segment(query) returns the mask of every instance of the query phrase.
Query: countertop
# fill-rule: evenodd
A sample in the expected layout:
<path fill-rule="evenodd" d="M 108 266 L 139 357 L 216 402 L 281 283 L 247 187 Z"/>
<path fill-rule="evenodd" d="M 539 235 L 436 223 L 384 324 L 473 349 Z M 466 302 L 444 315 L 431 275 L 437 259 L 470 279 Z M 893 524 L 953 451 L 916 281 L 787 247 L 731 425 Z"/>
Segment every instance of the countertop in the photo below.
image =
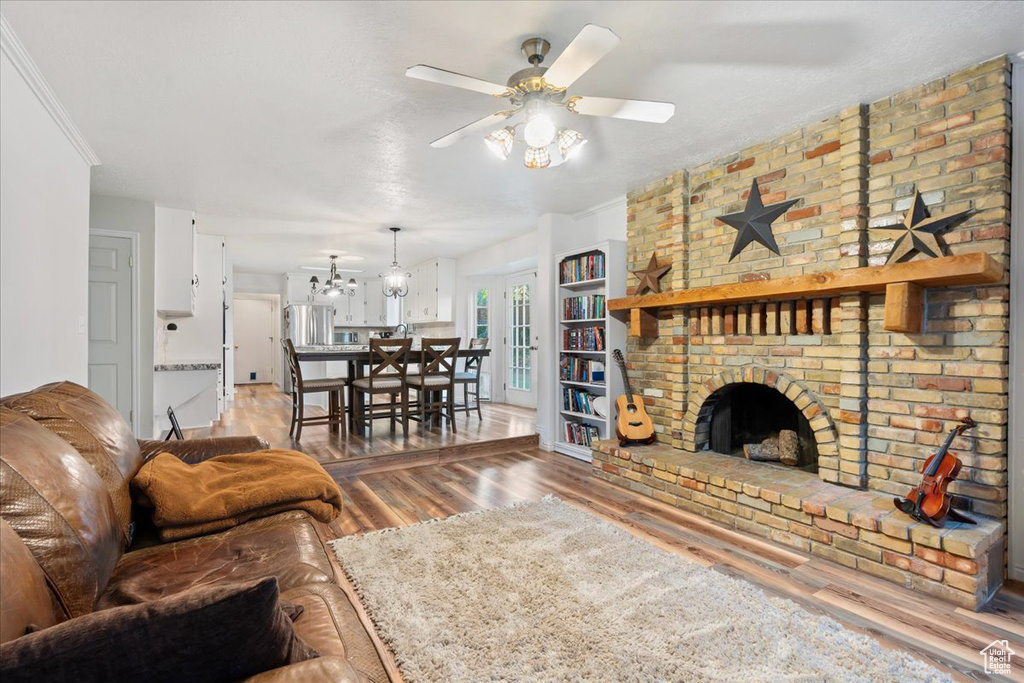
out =
<path fill-rule="evenodd" d="M 216 370 L 220 369 L 221 365 L 220 361 L 205 362 L 196 361 L 192 362 L 187 362 L 156 364 L 153 369 L 158 372 L 177 371 L 197 371 Z"/>

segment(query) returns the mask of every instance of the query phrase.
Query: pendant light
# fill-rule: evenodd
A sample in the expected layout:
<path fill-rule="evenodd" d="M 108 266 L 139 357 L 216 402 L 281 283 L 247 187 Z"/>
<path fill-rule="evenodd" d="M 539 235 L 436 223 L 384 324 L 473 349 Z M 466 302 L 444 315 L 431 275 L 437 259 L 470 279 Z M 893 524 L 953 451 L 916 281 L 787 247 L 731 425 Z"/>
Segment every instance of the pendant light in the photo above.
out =
<path fill-rule="evenodd" d="M 382 280 L 382 290 L 385 297 L 390 297 L 398 299 L 407 295 L 409 290 L 408 285 L 408 280 L 411 276 L 410 272 L 402 274 L 402 270 L 397 261 L 397 235 L 401 228 L 397 227 L 391 227 L 394 236 L 393 255 L 393 262 L 387 273 L 380 273 L 379 276 Z"/>

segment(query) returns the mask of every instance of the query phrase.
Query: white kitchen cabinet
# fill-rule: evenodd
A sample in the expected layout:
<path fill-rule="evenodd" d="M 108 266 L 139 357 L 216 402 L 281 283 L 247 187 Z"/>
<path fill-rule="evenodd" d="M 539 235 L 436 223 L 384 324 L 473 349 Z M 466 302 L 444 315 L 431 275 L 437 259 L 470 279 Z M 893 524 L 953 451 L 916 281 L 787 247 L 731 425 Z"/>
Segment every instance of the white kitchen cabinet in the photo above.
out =
<path fill-rule="evenodd" d="M 155 253 L 156 257 L 154 290 L 155 306 L 158 313 L 167 316 L 191 316 L 195 314 L 196 289 L 204 284 L 219 287 L 221 283 L 202 283 L 197 274 L 197 237 L 194 211 L 155 206 Z"/>
<path fill-rule="evenodd" d="M 384 297 L 380 278 L 361 282 L 360 286 L 365 288 L 365 299 L 366 303 L 365 314 L 366 325 L 370 327 L 393 327 L 401 323 L 401 301 L 392 297 Z"/>
<path fill-rule="evenodd" d="M 333 297 L 327 297 L 327 301 L 335 306 L 335 327 L 355 327 L 367 325 L 366 317 L 365 292 L 364 283 L 360 282 L 353 295 L 343 294 Z"/>
<path fill-rule="evenodd" d="M 410 290 L 405 302 L 405 321 L 409 323 L 453 322 L 453 305 L 455 286 L 455 268 L 453 259 L 439 258 L 418 265 L 412 269 L 412 277 L 409 284 Z"/>

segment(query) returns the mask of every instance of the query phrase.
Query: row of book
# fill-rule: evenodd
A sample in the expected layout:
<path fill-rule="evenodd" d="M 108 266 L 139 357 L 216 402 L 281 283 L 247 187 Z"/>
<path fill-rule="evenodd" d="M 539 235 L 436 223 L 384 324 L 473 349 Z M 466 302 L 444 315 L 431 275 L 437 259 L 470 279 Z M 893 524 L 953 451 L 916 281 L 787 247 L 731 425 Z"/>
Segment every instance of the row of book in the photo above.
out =
<path fill-rule="evenodd" d="M 560 380 L 578 382 L 599 384 L 605 382 L 605 368 L 603 362 L 572 356 L 562 356 L 560 363 Z"/>
<path fill-rule="evenodd" d="M 578 351 L 603 351 L 605 348 L 605 330 L 603 326 L 585 326 L 577 328 L 563 330 L 563 350 Z"/>
<path fill-rule="evenodd" d="M 594 395 L 586 391 L 570 387 L 563 387 L 563 410 L 590 415 L 596 415 L 593 405 Z"/>
<path fill-rule="evenodd" d="M 593 442 L 600 440 L 600 433 L 597 427 L 592 425 L 586 425 L 574 422 L 565 422 L 565 435 L 567 443 L 586 446 L 591 446 Z"/>
<path fill-rule="evenodd" d="M 567 284 L 605 278 L 605 259 L 603 253 L 597 252 L 591 254 L 583 255 L 578 257 L 566 259 L 561 262 L 561 274 L 560 283 Z"/>
<path fill-rule="evenodd" d="M 582 320 L 602 318 L 605 316 L 605 305 L 606 297 L 603 295 L 589 295 L 587 296 L 579 296 L 569 297 L 563 300 L 563 320 Z"/>

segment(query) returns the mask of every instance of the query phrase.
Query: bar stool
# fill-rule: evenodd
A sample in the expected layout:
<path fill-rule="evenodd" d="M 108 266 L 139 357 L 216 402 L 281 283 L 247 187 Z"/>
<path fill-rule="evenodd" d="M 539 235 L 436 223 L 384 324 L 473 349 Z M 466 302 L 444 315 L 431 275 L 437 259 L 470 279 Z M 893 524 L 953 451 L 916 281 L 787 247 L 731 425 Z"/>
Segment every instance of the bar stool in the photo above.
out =
<path fill-rule="evenodd" d="M 401 398 L 403 436 L 408 437 L 409 403 L 409 393 L 406 377 L 408 366 L 408 358 L 412 343 L 412 339 L 370 339 L 369 360 L 369 376 L 356 379 L 350 383 L 354 394 L 359 394 L 354 400 L 353 424 L 367 427 L 368 438 L 373 439 L 373 420 L 380 417 L 390 417 L 391 434 L 396 430 L 396 395 Z M 376 395 L 389 395 L 389 405 L 386 412 L 376 410 L 373 401 Z"/>
<path fill-rule="evenodd" d="M 300 440 L 303 425 L 317 425 L 328 424 L 331 432 L 340 430 L 342 436 L 346 436 L 345 405 L 345 390 L 349 381 L 345 378 L 303 379 L 300 363 L 291 338 L 283 340 L 291 378 L 292 411 L 289 436 L 294 435 L 296 441 Z M 303 397 L 308 394 L 320 393 L 327 392 L 329 396 L 329 407 L 327 416 L 317 416 L 305 417 Z"/>
<path fill-rule="evenodd" d="M 482 415 L 480 405 L 479 390 L 483 356 L 470 356 L 465 359 L 464 370 L 455 372 L 455 383 L 463 385 L 463 405 L 456 405 L 456 409 L 462 408 L 467 416 L 475 406 L 478 418 L 482 420 Z M 488 344 L 487 338 L 471 338 L 468 349 L 486 349 Z M 469 398 L 472 394 L 474 398 L 474 406 L 469 404 Z"/>
<path fill-rule="evenodd" d="M 461 338 L 448 338 L 422 339 L 421 344 L 420 373 L 407 378 L 408 385 L 418 392 L 419 419 L 421 431 L 425 429 L 427 414 L 435 412 L 447 418 L 453 433 L 457 433 L 454 416 L 455 372 Z"/>

